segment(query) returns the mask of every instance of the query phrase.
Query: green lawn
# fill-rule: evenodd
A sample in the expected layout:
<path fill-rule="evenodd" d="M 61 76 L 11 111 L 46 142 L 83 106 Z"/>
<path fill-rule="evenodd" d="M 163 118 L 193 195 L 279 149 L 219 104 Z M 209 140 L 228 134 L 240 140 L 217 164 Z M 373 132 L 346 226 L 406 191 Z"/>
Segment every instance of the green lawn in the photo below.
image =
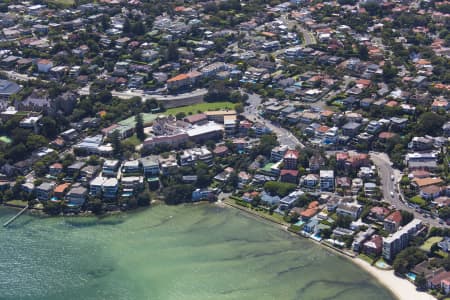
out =
<path fill-rule="evenodd" d="M 137 137 L 135 133 L 134 135 L 124 140 L 124 142 L 127 141 L 131 143 L 132 145 L 137 146 L 141 144 L 141 142 Z"/>
<path fill-rule="evenodd" d="M 26 207 L 24 206 L 28 205 L 28 202 L 27 201 L 19 200 L 11 200 L 6 202 L 7 204 L 21 207 Z"/>
<path fill-rule="evenodd" d="M 373 262 L 373 259 L 366 255 L 362 253 L 361 252 L 358 256 L 358 257 L 367 262 L 370 264 L 374 263 Z"/>
<path fill-rule="evenodd" d="M 413 197 L 410 199 L 410 203 L 411 202 L 420 206 L 421 207 L 423 207 L 427 205 L 427 203 L 423 198 L 418 195 Z"/>
<path fill-rule="evenodd" d="M 74 0 L 47 0 L 48 3 L 53 3 L 59 5 L 70 6 L 74 4 Z"/>
<path fill-rule="evenodd" d="M 436 237 L 431 237 L 425 241 L 423 245 L 419 248 L 427 252 L 429 252 L 431 248 L 431 246 L 435 243 L 440 242 L 442 239 L 442 237 L 434 236 Z"/>
<path fill-rule="evenodd" d="M 213 110 L 230 109 L 234 109 L 234 103 L 228 102 L 217 102 L 209 103 L 203 102 L 205 103 L 200 103 L 188 106 L 167 109 L 164 113 L 164 114 L 168 115 L 170 114 L 175 115 L 180 112 L 184 112 L 186 115 L 191 114 L 195 114 L 199 112 L 203 112 Z"/>

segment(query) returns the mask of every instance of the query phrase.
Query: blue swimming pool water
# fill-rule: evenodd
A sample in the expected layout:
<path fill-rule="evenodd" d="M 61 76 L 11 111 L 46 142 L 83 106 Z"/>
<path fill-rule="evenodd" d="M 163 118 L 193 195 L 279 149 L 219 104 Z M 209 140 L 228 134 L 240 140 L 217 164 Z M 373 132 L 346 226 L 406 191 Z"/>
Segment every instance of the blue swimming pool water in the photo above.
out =
<path fill-rule="evenodd" d="M 300 220 L 300 221 L 297 222 L 293 225 L 297 226 L 301 226 L 306 222 Z"/>
<path fill-rule="evenodd" d="M 410 272 L 405 275 L 410 279 L 410 280 L 415 281 L 416 277 L 416 274 Z"/>

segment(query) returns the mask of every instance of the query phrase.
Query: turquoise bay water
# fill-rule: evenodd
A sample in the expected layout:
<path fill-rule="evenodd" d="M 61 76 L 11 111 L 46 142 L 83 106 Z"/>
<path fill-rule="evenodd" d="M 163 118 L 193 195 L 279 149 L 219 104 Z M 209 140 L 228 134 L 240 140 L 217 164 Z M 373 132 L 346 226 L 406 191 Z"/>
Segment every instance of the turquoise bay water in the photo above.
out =
<path fill-rule="evenodd" d="M 194 206 L 159 206 L 135 213 L 103 218 L 43 218 L 23 216 L 7 228 L 0 228 L 0 299 L 66 300 L 77 299 L 150 299 L 154 300 L 253 299 L 343 299 L 347 300 L 358 299 L 395 299 L 366 273 L 345 259 L 335 255 L 308 241 L 298 238 L 235 210 L 208 205 Z M 0 209 L 0 223 L 5 222 L 15 211 Z"/>

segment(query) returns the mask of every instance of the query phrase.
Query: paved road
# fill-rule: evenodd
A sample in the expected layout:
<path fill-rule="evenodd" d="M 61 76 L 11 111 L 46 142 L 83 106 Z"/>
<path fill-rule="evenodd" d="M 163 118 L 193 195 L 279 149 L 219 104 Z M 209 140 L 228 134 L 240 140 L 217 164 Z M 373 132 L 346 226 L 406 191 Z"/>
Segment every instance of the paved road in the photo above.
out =
<path fill-rule="evenodd" d="M 265 119 L 258 114 L 258 108 L 261 104 L 261 97 L 257 94 L 248 94 L 249 98 L 247 102 L 250 105 L 245 106 L 243 114 L 246 118 L 252 121 L 258 121 L 266 126 L 273 132 L 277 135 L 278 141 L 282 144 L 286 145 L 290 148 L 294 149 L 298 147 L 304 148 L 304 146 L 292 133 L 285 129 L 276 125 Z"/>
<path fill-rule="evenodd" d="M 384 200 L 394 205 L 398 209 L 406 210 L 414 214 L 415 217 L 432 226 L 437 227 L 449 227 L 444 224 L 439 224 L 438 219 L 426 218 L 421 214 L 417 212 L 412 208 L 409 207 L 406 203 L 402 201 L 400 193 L 396 191 L 396 186 L 400 180 L 402 176 L 401 172 L 397 169 L 394 169 L 390 160 L 387 154 L 383 153 L 374 152 L 370 152 L 370 156 L 373 162 L 378 169 L 379 176 L 381 180 L 383 194 Z M 394 180 L 391 179 L 391 175 L 394 175 Z M 390 194 L 393 193 L 393 196 Z"/>
<path fill-rule="evenodd" d="M 12 71 L 0 70 L 2 72 L 10 79 L 12 80 L 25 81 L 36 80 L 39 78 L 32 76 L 31 76 L 24 74 L 18 73 L 14 71 Z M 48 82 L 44 80 L 40 80 L 42 81 L 45 82 Z"/>
<path fill-rule="evenodd" d="M 313 33 L 304 28 L 300 23 L 295 20 L 292 20 L 288 19 L 287 15 L 283 15 L 282 17 L 281 15 L 281 19 L 285 25 L 286 26 L 291 30 L 295 26 L 297 26 L 298 30 L 302 33 L 303 37 L 303 45 L 306 46 L 312 45 L 317 43 L 316 39 Z"/>
<path fill-rule="evenodd" d="M 147 94 L 142 90 L 111 91 L 112 96 L 117 97 L 123 99 L 129 99 L 133 97 L 141 97 L 143 101 L 148 101 L 146 100 L 154 99 L 158 101 L 169 101 L 178 100 L 184 98 L 194 97 L 199 96 L 203 96 L 207 94 L 207 89 L 198 89 L 191 92 L 182 94 L 174 95 L 157 95 Z M 77 91 L 81 95 L 89 95 L 90 89 L 90 85 L 87 85 Z"/>

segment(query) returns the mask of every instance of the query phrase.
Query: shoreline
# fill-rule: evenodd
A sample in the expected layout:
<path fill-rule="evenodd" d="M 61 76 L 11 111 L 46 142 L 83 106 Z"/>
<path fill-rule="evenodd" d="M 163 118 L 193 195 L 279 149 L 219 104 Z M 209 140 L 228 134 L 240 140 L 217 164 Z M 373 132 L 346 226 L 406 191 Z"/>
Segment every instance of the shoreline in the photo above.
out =
<path fill-rule="evenodd" d="M 418 291 L 415 285 L 409 281 L 395 275 L 393 270 L 383 270 L 379 269 L 358 257 L 353 257 L 348 254 L 333 247 L 306 237 L 302 236 L 297 233 L 288 230 L 288 226 L 269 218 L 257 214 L 248 209 L 222 201 L 219 201 L 212 204 L 221 208 L 231 208 L 244 213 L 248 217 L 253 218 L 261 222 L 270 224 L 298 238 L 303 238 L 315 244 L 332 253 L 347 259 L 363 270 L 371 275 L 376 281 L 390 292 L 395 299 L 402 300 L 436 300 L 437 298 L 425 292 Z M 19 207 L 9 206 L 2 206 L 6 208 L 15 210 Z M 32 215 L 40 215 L 41 211 L 37 212 L 31 212 Z M 91 215 L 76 215 L 79 217 L 93 216 Z M 204 204 L 204 202 L 196 203 L 194 205 Z M 114 214 L 106 214 L 110 216 Z"/>
<path fill-rule="evenodd" d="M 265 218 L 246 209 L 224 202 L 216 203 L 219 207 L 227 207 L 239 210 L 250 216 L 255 217 L 261 221 L 265 222 L 269 222 L 279 228 L 299 238 L 304 238 L 320 246 L 329 251 L 347 259 L 354 264 L 369 274 L 381 285 L 385 288 L 398 300 L 436 300 L 435 297 L 425 292 L 418 291 L 415 285 L 409 281 L 395 275 L 393 270 L 383 270 L 379 269 L 365 261 L 357 257 L 352 257 L 345 253 L 312 239 L 304 237 L 296 233 L 289 231 L 287 227 L 275 222 L 269 218 Z"/>
<path fill-rule="evenodd" d="M 415 285 L 409 281 L 401 278 L 395 275 L 393 270 L 382 270 L 370 265 L 369 263 L 357 257 L 352 259 L 348 257 L 352 262 L 368 273 L 378 281 L 382 285 L 386 288 L 399 300 L 435 300 L 435 297 L 425 292 L 418 291 Z"/>

